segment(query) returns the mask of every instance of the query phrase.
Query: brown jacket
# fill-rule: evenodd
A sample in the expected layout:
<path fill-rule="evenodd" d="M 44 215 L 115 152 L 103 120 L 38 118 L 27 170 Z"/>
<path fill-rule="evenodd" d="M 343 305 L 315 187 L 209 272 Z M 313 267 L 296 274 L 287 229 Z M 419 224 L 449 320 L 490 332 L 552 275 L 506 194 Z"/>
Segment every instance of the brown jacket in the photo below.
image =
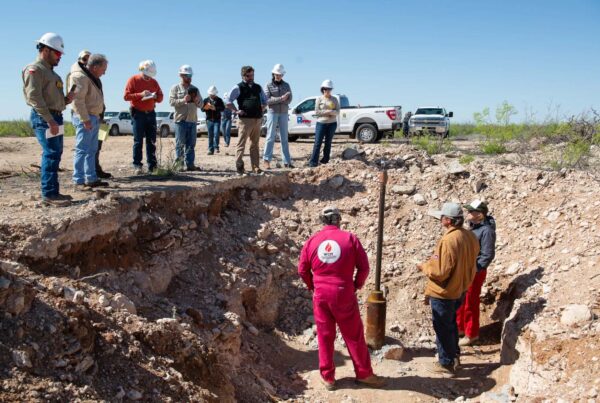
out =
<path fill-rule="evenodd" d="M 88 77 L 79 64 L 73 68 L 68 81 L 77 86 L 74 99 L 73 100 L 73 110 L 83 123 L 89 120 L 89 115 L 100 116 L 104 109 L 104 99 L 102 90 L 94 84 L 94 82 Z"/>
<path fill-rule="evenodd" d="M 478 240 L 471 231 L 461 228 L 450 227 L 438 242 L 432 257 L 422 265 L 422 270 L 428 278 L 425 295 L 436 298 L 445 299 L 458 299 L 468 289 L 476 274 L 476 260 L 480 249 Z"/>

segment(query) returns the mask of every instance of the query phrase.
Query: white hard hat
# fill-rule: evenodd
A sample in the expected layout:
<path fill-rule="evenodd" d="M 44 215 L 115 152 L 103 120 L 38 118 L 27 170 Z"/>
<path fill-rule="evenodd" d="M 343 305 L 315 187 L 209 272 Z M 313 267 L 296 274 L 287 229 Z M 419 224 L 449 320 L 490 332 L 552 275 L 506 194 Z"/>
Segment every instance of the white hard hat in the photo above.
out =
<path fill-rule="evenodd" d="M 80 60 L 87 56 L 91 55 L 91 52 L 88 50 L 82 50 L 78 55 L 78 60 Z"/>
<path fill-rule="evenodd" d="M 179 74 L 193 75 L 193 71 L 191 66 L 189 65 L 182 65 L 179 69 Z"/>
<path fill-rule="evenodd" d="M 218 90 L 217 90 L 216 86 L 213 85 L 208 88 L 207 93 L 210 95 L 216 95 L 218 94 Z"/>
<path fill-rule="evenodd" d="M 157 73 L 156 67 L 155 63 L 151 60 L 146 60 L 139 63 L 139 70 L 145 75 L 149 76 L 150 77 L 155 77 Z"/>
<path fill-rule="evenodd" d="M 333 83 L 331 80 L 327 79 L 323 81 L 321 85 L 321 88 L 325 88 L 332 89 L 334 88 Z"/>
<path fill-rule="evenodd" d="M 38 43 L 60 52 L 64 54 L 64 44 L 63 40 L 61 36 L 55 33 L 46 33 L 36 42 Z"/>
<path fill-rule="evenodd" d="M 229 93 L 227 92 L 226 92 L 223 94 L 223 98 L 226 99 L 230 98 L 229 97 Z"/>
<path fill-rule="evenodd" d="M 286 72 L 283 65 L 281 64 L 276 64 L 273 69 L 272 72 L 273 74 L 284 75 L 285 75 Z"/>

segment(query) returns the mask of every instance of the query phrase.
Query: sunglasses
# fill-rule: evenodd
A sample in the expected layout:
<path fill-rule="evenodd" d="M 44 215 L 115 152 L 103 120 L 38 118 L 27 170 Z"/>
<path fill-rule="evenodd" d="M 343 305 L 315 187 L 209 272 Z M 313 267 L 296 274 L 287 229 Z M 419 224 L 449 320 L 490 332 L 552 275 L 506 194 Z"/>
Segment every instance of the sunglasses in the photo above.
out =
<path fill-rule="evenodd" d="M 53 51 L 56 56 L 57 57 L 61 57 L 63 53 L 59 51 L 52 49 L 52 53 Z"/>

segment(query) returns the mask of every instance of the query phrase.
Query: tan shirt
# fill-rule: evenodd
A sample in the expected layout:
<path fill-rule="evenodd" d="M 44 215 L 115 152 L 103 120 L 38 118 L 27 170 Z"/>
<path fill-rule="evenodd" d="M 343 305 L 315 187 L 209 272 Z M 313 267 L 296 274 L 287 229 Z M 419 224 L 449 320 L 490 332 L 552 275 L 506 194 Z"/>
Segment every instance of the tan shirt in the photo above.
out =
<path fill-rule="evenodd" d="M 81 67 L 78 64 L 73 70 L 69 78 L 69 81 L 76 86 L 75 94 L 73 100 L 72 108 L 75 115 L 79 116 L 80 120 L 84 122 L 89 121 L 89 115 L 100 116 L 104 109 L 104 102 L 103 93 L 85 73 Z"/>
<path fill-rule="evenodd" d="M 451 227 L 439 240 L 433 255 L 429 260 L 422 265 L 422 270 L 428 278 L 425 295 L 442 299 L 458 299 L 468 289 L 476 274 L 476 260 L 480 249 L 478 240 L 471 231 L 461 228 Z"/>
<path fill-rule="evenodd" d="M 49 64 L 38 57 L 35 62 L 26 66 L 22 71 L 23 89 L 24 96 L 27 104 L 33 108 L 47 122 L 53 121 L 52 115 L 50 114 L 50 110 L 61 112 L 65 110 L 66 106 L 65 98 L 62 79 L 53 69 Z"/>
<path fill-rule="evenodd" d="M 317 117 L 317 121 L 321 123 L 333 123 L 337 122 L 337 115 L 339 114 L 340 108 L 337 98 L 333 96 L 327 99 L 324 95 L 317 98 L 315 105 L 315 110 Z M 333 112 L 333 114 L 322 115 L 325 112 Z"/>
<path fill-rule="evenodd" d="M 181 82 L 178 84 L 173 86 L 170 91 L 169 102 L 172 107 L 174 107 L 175 112 L 174 117 L 174 122 L 179 122 L 183 121 L 190 122 L 197 122 L 198 118 L 197 110 L 200 106 L 200 103 L 197 104 L 193 102 L 187 103 L 184 99 L 188 92 L 188 88 L 196 88 L 195 86 L 191 85 L 186 89 Z M 202 98 L 198 90 L 199 102 L 201 102 Z"/>

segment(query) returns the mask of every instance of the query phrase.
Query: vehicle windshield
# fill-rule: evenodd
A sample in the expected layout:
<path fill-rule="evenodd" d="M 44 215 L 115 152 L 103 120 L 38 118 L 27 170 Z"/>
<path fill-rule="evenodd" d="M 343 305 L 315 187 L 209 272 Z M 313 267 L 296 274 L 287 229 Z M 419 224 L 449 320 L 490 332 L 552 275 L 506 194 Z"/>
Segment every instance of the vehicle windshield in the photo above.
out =
<path fill-rule="evenodd" d="M 105 112 L 104 115 L 105 118 L 111 118 L 115 117 L 120 113 L 118 112 Z"/>
<path fill-rule="evenodd" d="M 418 108 L 415 114 L 420 115 L 443 115 L 444 113 L 442 108 Z"/>
<path fill-rule="evenodd" d="M 156 117 L 161 118 L 168 118 L 170 113 L 171 112 L 156 112 Z"/>

